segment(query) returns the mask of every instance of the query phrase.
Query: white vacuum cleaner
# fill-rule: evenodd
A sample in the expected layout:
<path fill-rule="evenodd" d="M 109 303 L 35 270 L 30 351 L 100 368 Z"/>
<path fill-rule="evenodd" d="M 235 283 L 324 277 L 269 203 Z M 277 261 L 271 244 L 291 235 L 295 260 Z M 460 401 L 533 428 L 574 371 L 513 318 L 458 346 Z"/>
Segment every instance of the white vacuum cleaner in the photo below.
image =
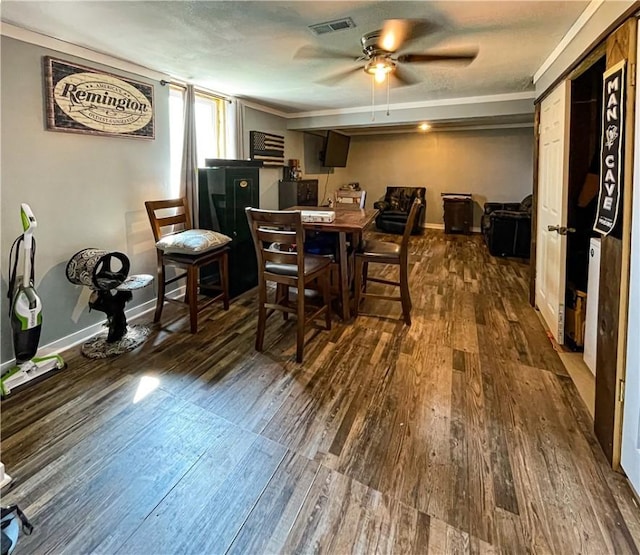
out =
<path fill-rule="evenodd" d="M 64 368 L 65 364 L 62 358 L 58 354 L 36 357 L 39 343 L 42 324 L 42 305 L 34 286 L 35 241 L 32 233 L 37 226 L 36 218 L 28 204 L 22 203 L 21 208 L 21 217 L 24 233 L 13 242 L 9 259 L 10 270 L 8 295 L 10 303 L 9 315 L 13 334 L 13 343 L 16 360 L 14 365 L 0 376 L 0 392 L 3 397 L 9 394 L 11 390 L 27 383 L 51 371 Z M 22 277 L 17 275 L 17 270 L 21 248 L 24 256 L 24 269 Z"/>

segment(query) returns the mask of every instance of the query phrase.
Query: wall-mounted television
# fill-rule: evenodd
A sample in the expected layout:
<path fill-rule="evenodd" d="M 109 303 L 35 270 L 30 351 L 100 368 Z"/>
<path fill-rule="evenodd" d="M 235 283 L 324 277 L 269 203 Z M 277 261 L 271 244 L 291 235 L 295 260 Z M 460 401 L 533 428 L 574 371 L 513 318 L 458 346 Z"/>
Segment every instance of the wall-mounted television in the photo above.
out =
<path fill-rule="evenodd" d="M 346 167 L 350 143 L 350 137 L 329 129 L 324 144 L 324 149 L 321 156 L 321 161 L 324 167 Z"/>

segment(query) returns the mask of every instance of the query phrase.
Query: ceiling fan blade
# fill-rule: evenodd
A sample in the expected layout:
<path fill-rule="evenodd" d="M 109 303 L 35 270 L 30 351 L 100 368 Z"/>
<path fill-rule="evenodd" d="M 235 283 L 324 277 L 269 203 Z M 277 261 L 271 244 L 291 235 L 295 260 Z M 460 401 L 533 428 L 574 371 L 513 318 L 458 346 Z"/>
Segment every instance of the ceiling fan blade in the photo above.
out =
<path fill-rule="evenodd" d="M 477 56 L 477 51 L 473 52 L 469 52 L 456 54 L 455 53 L 445 54 L 412 53 L 404 54 L 398 57 L 398 62 L 405 63 L 417 63 L 440 62 L 450 62 L 471 63 Z"/>
<path fill-rule="evenodd" d="M 432 22 L 422 19 L 389 19 L 384 22 L 378 41 L 378 46 L 388 52 L 395 52 L 407 43 L 423 37 L 436 31 L 438 27 Z"/>
<path fill-rule="evenodd" d="M 294 55 L 294 59 L 347 59 L 353 61 L 358 61 L 359 56 L 343 52 L 320 48 L 310 45 L 305 45 L 299 49 Z"/>
<path fill-rule="evenodd" d="M 345 79 L 351 75 L 363 70 L 363 66 L 357 66 L 328 76 L 316 81 L 316 83 L 328 86 L 332 86 L 336 84 Z"/>
<path fill-rule="evenodd" d="M 388 52 L 396 52 L 404 42 L 411 29 L 410 21 L 405 19 L 390 19 L 385 21 L 378 42 L 379 47 Z"/>
<path fill-rule="evenodd" d="M 414 85 L 420 82 L 420 79 L 419 79 L 409 71 L 397 65 L 395 69 L 391 75 L 395 78 L 394 81 L 394 86 L 409 86 Z"/>

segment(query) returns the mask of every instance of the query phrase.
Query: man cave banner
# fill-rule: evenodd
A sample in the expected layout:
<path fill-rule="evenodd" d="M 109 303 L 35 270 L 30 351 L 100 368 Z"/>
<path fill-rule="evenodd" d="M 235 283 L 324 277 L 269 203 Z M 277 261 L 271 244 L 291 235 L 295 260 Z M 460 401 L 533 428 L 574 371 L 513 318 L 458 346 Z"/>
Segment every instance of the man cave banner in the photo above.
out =
<path fill-rule="evenodd" d="M 615 228 L 621 200 L 623 159 L 624 133 L 625 70 L 625 60 L 606 71 L 603 75 L 603 91 L 602 132 L 600 175 L 600 187 L 597 212 L 593 230 L 606 236 Z"/>
<path fill-rule="evenodd" d="M 91 68 L 49 57 L 44 58 L 47 103 L 46 110 L 47 130 L 125 137 L 153 139 L 155 134 L 153 103 L 153 86 Z"/>

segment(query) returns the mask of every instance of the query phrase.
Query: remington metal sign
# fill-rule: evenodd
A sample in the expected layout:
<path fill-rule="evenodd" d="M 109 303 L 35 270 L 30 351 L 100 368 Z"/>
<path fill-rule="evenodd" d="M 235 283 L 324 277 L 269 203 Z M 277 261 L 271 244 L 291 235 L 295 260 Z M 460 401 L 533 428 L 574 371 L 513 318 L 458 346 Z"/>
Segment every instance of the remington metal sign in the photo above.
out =
<path fill-rule="evenodd" d="M 597 213 L 593 230 L 607 236 L 615 228 L 621 201 L 622 181 L 624 134 L 625 64 L 623 60 L 605 72 L 603 76 L 602 136 L 601 142 L 600 187 Z"/>
<path fill-rule="evenodd" d="M 140 138 L 154 139 L 153 86 L 100 71 L 49 57 L 44 57 L 45 69 L 47 104 L 47 129 L 61 131 Z"/>

